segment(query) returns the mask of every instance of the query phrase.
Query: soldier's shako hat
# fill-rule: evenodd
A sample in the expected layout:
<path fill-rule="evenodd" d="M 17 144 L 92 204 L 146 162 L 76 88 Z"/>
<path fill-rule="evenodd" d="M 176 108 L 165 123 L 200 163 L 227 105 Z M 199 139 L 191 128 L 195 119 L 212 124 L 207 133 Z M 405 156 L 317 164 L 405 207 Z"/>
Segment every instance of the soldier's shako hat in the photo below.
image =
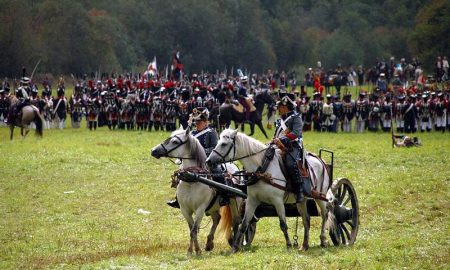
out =
<path fill-rule="evenodd" d="M 24 85 L 28 85 L 30 81 L 31 80 L 27 77 L 22 77 L 20 81 L 21 84 Z"/>
<path fill-rule="evenodd" d="M 295 107 L 296 105 L 295 101 L 296 99 L 295 95 L 291 93 L 280 92 L 280 101 L 279 99 L 278 104 L 286 105 L 290 104 Z"/>
<path fill-rule="evenodd" d="M 194 108 L 192 112 L 192 116 L 194 121 L 207 121 L 209 118 L 209 111 L 207 108 L 201 107 L 196 107 L 198 108 Z"/>
<path fill-rule="evenodd" d="M 58 97 L 59 96 L 63 96 L 65 93 L 64 88 L 59 88 L 57 92 Z"/>

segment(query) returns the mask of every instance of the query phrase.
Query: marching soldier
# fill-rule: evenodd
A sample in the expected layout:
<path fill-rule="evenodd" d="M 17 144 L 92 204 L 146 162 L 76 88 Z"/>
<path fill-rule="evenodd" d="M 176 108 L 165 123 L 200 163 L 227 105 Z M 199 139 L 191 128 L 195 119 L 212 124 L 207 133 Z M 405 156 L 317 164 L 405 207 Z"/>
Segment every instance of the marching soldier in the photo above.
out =
<path fill-rule="evenodd" d="M 81 91 L 76 91 L 70 98 L 69 103 L 69 107 L 71 119 L 71 124 L 72 128 L 80 128 L 80 124 L 82 119 L 83 109 L 83 101 L 81 95 Z"/>
<path fill-rule="evenodd" d="M 369 115 L 368 117 L 369 121 L 369 125 L 368 129 L 374 132 L 378 131 L 379 126 L 381 117 L 381 113 L 382 113 L 380 104 L 378 99 L 378 95 L 374 93 L 371 97 L 371 100 L 369 104 Z"/>
<path fill-rule="evenodd" d="M 309 97 L 307 96 L 305 96 L 301 101 L 299 105 L 299 112 L 301 116 L 302 120 L 304 124 L 303 129 L 303 131 L 310 131 L 311 129 L 311 114 L 310 110 Z"/>
<path fill-rule="evenodd" d="M 395 106 L 395 111 L 397 131 L 398 132 L 400 133 L 404 131 L 404 120 L 403 109 L 405 106 L 405 97 L 404 95 L 400 95 L 398 98 L 398 100 Z"/>
<path fill-rule="evenodd" d="M 343 113 L 343 104 L 340 100 L 340 97 L 337 95 L 334 96 L 333 107 L 333 114 L 335 115 L 335 119 L 333 125 L 333 132 L 337 132 L 339 128 L 340 124 L 339 122 L 341 121 Z"/>
<path fill-rule="evenodd" d="M 430 108 L 431 110 L 430 102 L 427 94 L 423 94 L 421 100 L 417 102 L 419 120 L 420 124 L 420 128 L 421 132 L 427 131 L 430 132 L 432 128 L 431 117 L 431 113 Z"/>
<path fill-rule="evenodd" d="M 310 104 L 311 115 L 311 119 L 313 123 L 313 127 L 315 131 L 321 131 L 321 121 L 323 105 L 323 102 L 321 98 L 321 94 L 319 92 L 315 92 L 313 95 L 313 100 Z"/>
<path fill-rule="evenodd" d="M 390 95 L 387 95 L 384 101 L 383 100 L 382 111 L 382 127 L 384 132 L 390 132 L 392 127 L 391 126 L 392 119 L 393 115 L 392 116 L 393 110 L 393 106 Z"/>
<path fill-rule="evenodd" d="M 368 120 L 369 106 L 368 101 L 367 101 L 365 92 L 360 92 L 359 97 L 359 98 L 356 102 L 355 108 L 356 108 L 355 116 L 356 118 L 356 132 L 362 133 L 365 129 L 365 125 L 367 118 Z"/>
<path fill-rule="evenodd" d="M 447 100 L 446 101 L 442 92 L 441 92 L 437 94 L 437 98 L 434 105 L 434 109 L 435 129 L 436 131 L 440 131 L 445 132 L 446 124 L 446 118 L 445 120 L 446 113 L 446 109 L 448 101 Z"/>
<path fill-rule="evenodd" d="M 322 131 L 329 131 L 329 132 L 333 131 L 333 129 L 334 121 L 336 117 L 334 114 L 334 112 L 332 100 L 332 95 L 328 93 L 327 98 L 327 102 L 323 104 L 322 111 L 322 120 L 321 127 Z"/>
<path fill-rule="evenodd" d="M 406 104 L 403 108 L 403 112 L 402 113 L 404 117 L 404 129 L 406 133 L 410 133 L 411 132 L 416 133 L 416 129 L 417 107 L 415 106 L 416 96 L 414 95 L 410 95 L 407 100 Z"/>
<path fill-rule="evenodd" d="M 351 98 L 351 94 L 348 93 L 344 95 L 342 106 L 343 113 L 342 114 L 342 128 L 344 132 L 351 132 L 351 124 L 355 114 L 355 103 Z"/>
<path fill-rule="evenodd" d="M 10 100 L 8 96 L 7 97 L 5 89 L 4 87 L 0 89 L 0 125 L 4 125 L 7 118 L 10 107 Z"/>

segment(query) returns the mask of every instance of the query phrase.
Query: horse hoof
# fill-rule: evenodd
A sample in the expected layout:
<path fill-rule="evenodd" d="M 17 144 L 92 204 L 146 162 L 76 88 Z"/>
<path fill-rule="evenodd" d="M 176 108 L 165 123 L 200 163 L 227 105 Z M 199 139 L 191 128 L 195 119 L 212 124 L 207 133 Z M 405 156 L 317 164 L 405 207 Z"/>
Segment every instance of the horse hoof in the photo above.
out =
<path fill-rule="evenodd" d="M 309 245 L 303 245 L 301 249 L 303 251 L 307 251 L 309 249 Z"/>
<path fill-rule="evenodd" d="M 322 241 L 320 246 L 323 248 L 325 248 L 329 246 L 328 241 Z"/>
<path fill-rule="evenodd" d="M 212 251 L 214 247 L 214 244 L 212 243 L 210 244 L 208 243 L 205 248 L 205 251 Z"/>

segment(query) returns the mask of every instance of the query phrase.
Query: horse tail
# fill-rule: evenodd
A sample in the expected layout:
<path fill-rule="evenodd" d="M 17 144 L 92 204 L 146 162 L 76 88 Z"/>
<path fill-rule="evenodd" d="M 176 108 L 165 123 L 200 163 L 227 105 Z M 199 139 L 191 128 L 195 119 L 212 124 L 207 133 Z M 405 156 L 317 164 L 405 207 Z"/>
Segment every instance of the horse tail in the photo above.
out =
<path fill-rule="evenodd" d="M 34 122 L 36 126 L 36 135 L 40 137 L 44 136 L 43 135 L 43 122 L 42 118 L 39 113 L 39 112 L 35 110 L 35 115 Z"/>
<path fill-rule="evenodd" d="M 229 240 L 231 236 L 232 218 L 231 209 L 229 205 L 228 205 L 221 207 L 219 212 L 221 217 L 218 227 L 218 229 L 219 233 L 223 235 L 225 239 Z"/>
<path fill-rule="evenodd" d="M 325 228 L 330 231 L 334 231 L 336 228 L 336 218 L 334 213 L 335 207 L 335 200 L 336 200 L 331 190 L 332 189 L 329 189 L 326 196 L 328 200 L 326 204 L 327 214 L 327 219 L 325 224 Z"/>

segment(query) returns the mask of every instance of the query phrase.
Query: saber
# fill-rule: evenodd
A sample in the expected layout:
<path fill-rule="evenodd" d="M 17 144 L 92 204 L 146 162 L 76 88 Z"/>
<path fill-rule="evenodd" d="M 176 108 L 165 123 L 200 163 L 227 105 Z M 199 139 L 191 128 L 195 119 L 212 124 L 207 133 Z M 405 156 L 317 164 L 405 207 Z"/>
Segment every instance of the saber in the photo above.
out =
<path fill-rule="evenodd" d="M 31 81 L 38 66 L 41 61 L 41 59 L 39 59 L 33 70 L 31 75 L 30 80 Z"/>

